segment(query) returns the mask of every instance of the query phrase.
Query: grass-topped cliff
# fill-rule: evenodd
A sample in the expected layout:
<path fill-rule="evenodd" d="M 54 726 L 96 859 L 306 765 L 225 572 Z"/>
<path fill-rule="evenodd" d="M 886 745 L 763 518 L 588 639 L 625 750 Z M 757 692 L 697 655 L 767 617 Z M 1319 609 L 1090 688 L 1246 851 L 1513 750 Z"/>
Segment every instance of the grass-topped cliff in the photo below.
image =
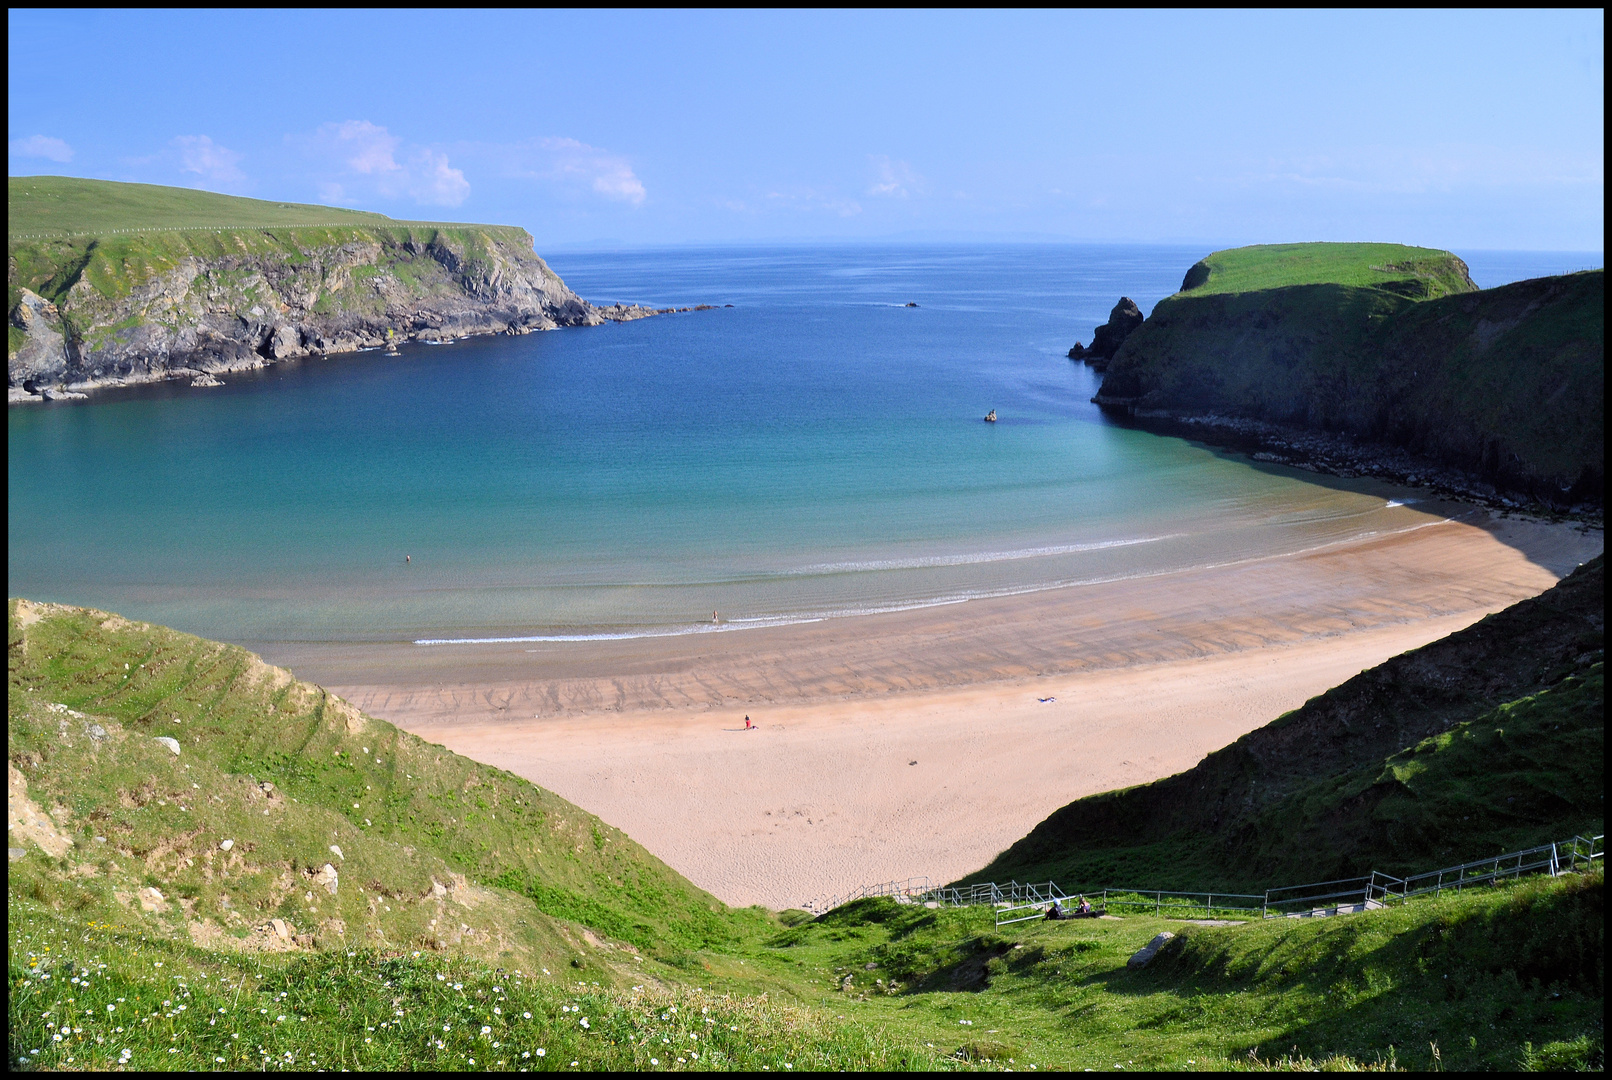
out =
<path fill-rule="evenodd" d="M 312 354 L 347 352 L 396 340 L 445 340 L 470 334 L 509 333 L 602 322 L 607 317 L 583 302 L 534 254 L 528 233 L 509 226 L 403 222 L 359 211 L 247 199 L 192 190 L 53 177 L 25 177 L 8 182 L 8 384 L 15 394 L 63 395 L 95 388 L 175 377 L 204 377 Z"/>
<path fill-rule="evenodd" d="M 1188 269 L 1180 292 L 1200 296 L 1248 292 L 1302 285 L 1326 284 L 1378 289 L 1416 300 L 1476 291 L 1465 263 L 1450 252 L 1395 244 L 1369 243 L 1305 243 L 1280 245 L 1261 245 L 1215 252 Z"/>
<path fill-rule="evenodd" d="M 68 236 L 107 236 L 139 230 L 219 228 L 246 229 L 301 227 L 312 225 L 341 226 L 398 224 L 382 214 L 326 206 L 266 201 L 219 194 L 195 189 L 51 176 L 8 178 L 8 239 L 12 241 Z"/>
<path fill-rule="evenodd" d="M 1599 873 L 1482 889 L 1347 918 L 1201 926 L 1152 915 L 996 929 L 990 907 L 934 910 L 867 900 L 821 917 L 724 908 L 607 824 L 536 786 L 419 740 L 238 649 L 96 611 L 12 600 L 8 619 L 8 1048 L 14 1069 L 490 1069 L 923 1070 L 1133 1068 L 1592 1067 L 1602 1062 L 1603 879 Z M 1145 970 L 1129 970 L 1127 958 L 1162 930 L 1178 936 Z M 1464 759 L 1508 777 L 1491 741 Z M 1541 742 L 1553 768 L 1563 755 Z"/>
<path fill-rule="evenodd" d="M 1596 270 L 1475 291 L 1460 260 L 1446 252 L 1382 244 L 1303 244 L 1253 247 L 1215 253 L 1190 268 L 1181 291 L 1161 301 L 1114 355 L 1097 401 L 1142 415 L 1224 416 L 1334 432 L 1405 449 L 1512 490 L 1558 504 L 1601 500 L 1604 486 L 1604 273 Z"/>

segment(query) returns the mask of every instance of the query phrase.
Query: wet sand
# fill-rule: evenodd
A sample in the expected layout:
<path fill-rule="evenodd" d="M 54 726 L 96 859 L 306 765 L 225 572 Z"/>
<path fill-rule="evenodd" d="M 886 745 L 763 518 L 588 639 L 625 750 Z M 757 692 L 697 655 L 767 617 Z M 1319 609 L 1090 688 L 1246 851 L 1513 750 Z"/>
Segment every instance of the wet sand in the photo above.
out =
<path fill-rule="evenodd" d="M 1356 673 L 1541 591 L 1602 548 L 1602 533 L 1479 514 L 1298 555 L 930 609 L 728 634 L 514 646 L 324 646 L 264 650 L 266 658 L 330 687 L 365 710 L 466 755 L 525 776 L 618 826 L 683 874 L 729 903 L 785 907 L 878 881 L 926 875 L 937 884 L 977 869 L 1056 808 L 1079 796 L 1168 776 Z M 742 731 L 746 713 L 761 730 Z"/>

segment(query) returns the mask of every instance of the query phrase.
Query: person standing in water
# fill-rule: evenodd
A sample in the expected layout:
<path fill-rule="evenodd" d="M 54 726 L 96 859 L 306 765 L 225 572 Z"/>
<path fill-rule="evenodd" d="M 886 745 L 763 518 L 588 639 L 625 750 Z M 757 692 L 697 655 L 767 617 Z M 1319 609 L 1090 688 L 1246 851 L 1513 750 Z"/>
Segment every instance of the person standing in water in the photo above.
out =
<path fill-rule="evenodd" d="M 713 610 L 713 616 L 712 620 L 713 624 L 717 624 L 719 622 L 718 613 L 716 610 Z"/>
<path fill-rule="evenodd" d="M 406 564 L 411 563 L 411 556 L 406 553 L 405 560 Z"/>

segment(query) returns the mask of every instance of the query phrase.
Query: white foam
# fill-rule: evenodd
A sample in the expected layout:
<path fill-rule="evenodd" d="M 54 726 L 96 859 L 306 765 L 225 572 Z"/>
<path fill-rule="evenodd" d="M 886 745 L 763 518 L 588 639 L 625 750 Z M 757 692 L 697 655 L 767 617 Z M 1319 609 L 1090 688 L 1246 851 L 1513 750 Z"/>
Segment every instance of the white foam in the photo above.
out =
<path fill-rule="evenodd" d="M 1133 538 L 1002 551 L 915 557 L 904 559 L 853 561 L 812 565 L 784 572 L 788 575 L 810 575 L 889 570 L 914 569 L 989 563 L 1110 549 L 1157 542 L 1177 537 L 1185 534 L 1169 534 L 1164 536 Z"/>
<path fill-rule="evenodd" d="M 488 638 L 418 639 L 413 645 L 463 645 L 513 643 L 547 643 L 619 640 L 681 636 L 813 623 L 832 619 L 894 613 L 958 604 L 973 600 L 1025 595 L 1067 588 L 1155 578 L 1180 573 L 1224 568 L 1299 556 L 1383 536 L 1398 535 L 1453 522 L 1457 518 L 1442 518 L 1397 529 L 1373 530 L 1297 550 L 1230 560 L 1099 577 L 1060 580 L 1016 587 L 962 592 L 923 600 L 862 608 L 838 609 L 789 615 L 774 614 L 734 619 L 729 622 L 590 634 L 546 635 Z"/>

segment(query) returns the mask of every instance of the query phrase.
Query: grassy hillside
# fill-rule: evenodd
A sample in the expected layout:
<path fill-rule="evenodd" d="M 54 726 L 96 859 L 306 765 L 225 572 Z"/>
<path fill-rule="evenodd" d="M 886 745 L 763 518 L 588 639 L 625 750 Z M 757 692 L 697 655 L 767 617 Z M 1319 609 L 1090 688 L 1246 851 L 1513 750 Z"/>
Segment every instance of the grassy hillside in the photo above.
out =
<path fill-rule="evenodd" d="M 1150 916 L 994 929 L 991 908 L 935 910 L 864 901 L 821 917 L 725 909 L 610 827 L 540 788 L 412 737 L 237 649 L 98 612 L 12 600 L 9 615 L 8 1050 L 15 1068 L 509 1069 L 918 1070 L 1133 1068 L 1586 1067 L 1602 1062 L 1603 880 L 1600 873 L 1482 889 L 1355 917 L 1206 927 Z M 1550 725 L 1509 717 L 1451 752 L 1490 762 L 1513 731 L 1527 740 Z M 1145 971 L 1127 970 L 1126 958 L 1163 929 L 1180 935 Z M 1409 780 L 1435 772 L 1412 757 L 1393 764 Z M 1586 748 L 1538 745 L 1553 761 Z M 1527 625 L 1498 627 L 1526 645 Z"/>
<path fill-rule="evenodd" d="M 1306 243 L 1278 245 L 1260 245 L 1214 252 L 1188 270 L 1181 290 L 1198 296 L 1256 291 L 1302 285 L 1328 284 L 1377 289 L 1417 300 L 1474 291 L 1466 264 L 1450 252 L 1395 244 L 1361 243 Z"/>
<path fill-rule="evenodd" d="M 12 864 L 12 876 L 38 874 L 42 890 L 94 896 L 99 907 L 150 906 L 154 930 L 202 941 L 251 940 L 265 920 L 278 916 L 313 945 L 352 944 L 439 948 L 468 936 L 490 959 L 508 951 L 550 955 L 564 935 L 539 916 L 578 921 L 640 949 L 670 951 L 728 941 L 763 913 L 733 914 L 618 831 L 547 791 L 417 739 L 263 663 L 243 650 L 102 613 L 13 600 L 9 623 L 9 750 L 17 777 L 70 843 L 66 868 L 28 859 Z M 314 879 L 328 861 L 344 883 L 332 896 Z M 166 901 L 135 904 L 159 876 Z M 444 905 L 483 909 L 480 917 L 447 918 Z M 179 756 L 154 740 L 159 737 L 178 739 Z"/>
<path fill-rule="evenodd" d="M 1062 808 L 968 880 L 1056 880 L 1068 890 L 1120 885 L 1255 892 L 1269 887 L 1363 874 L 1373 869 L 1402 874 L 1601 829 L 1604 812 L 1604 558 L 1599 557 L 1547 591 L 1446 638 L 1372 668 L 1208 757 L 1192 769 L 1151 784 L 1081 799 Z"/>
<path fill-rule="evenodd" d="M 1164 300 L 1125 342 L 1110 364 L 1097 401 L 1135 412 L 1239 417 L 1352 435 L 1400 447 L 1555 505 L 1602 499 L 1604 488 L 1604 273 L 1592 271 L 1474 291 L 1459 260 L 1440 252 L 1389 246 L 1318 244 L 1247 248 L 1217 253 L 1191 268 L 1182 291 Z"/>
<path fill-rule="evenodd" d="M 302 227 L 311 225 L 354 226 L 391 224 L 392 220 L 381 214 L 317 205 L 264 201 L 184 188 L 52 176 L 8 177 L 8 238 L 12 240 L 71 235 L 108 235 L 139 230 L 222 228 L 241 229 Z"/>
<path fill-rule="evenodd" d="M 733 954 L 699 953 L 701 987 L 654 983 L 622 989 L 442 956 L 337 951 L 286 958 L 208 953 L 63 916 L 13 892 L 10 900 L 9 1045 L 14 1061 L 35 1068 L 490 1069 L 801 1070 L 1276 1070 L 1598 1068 L 1604 1063 L 1604 884 L 1600 872 L 1431 898 L 1363 916 L 1208 927 L 1146 916 L 1073 923 L 1033 922 L 995 932 L 989 908 L 930 910 L 863 901 Z M 1162 930 L 1178 935 L 1146 970 L 1127 971 L 1126 958 Z"/>

